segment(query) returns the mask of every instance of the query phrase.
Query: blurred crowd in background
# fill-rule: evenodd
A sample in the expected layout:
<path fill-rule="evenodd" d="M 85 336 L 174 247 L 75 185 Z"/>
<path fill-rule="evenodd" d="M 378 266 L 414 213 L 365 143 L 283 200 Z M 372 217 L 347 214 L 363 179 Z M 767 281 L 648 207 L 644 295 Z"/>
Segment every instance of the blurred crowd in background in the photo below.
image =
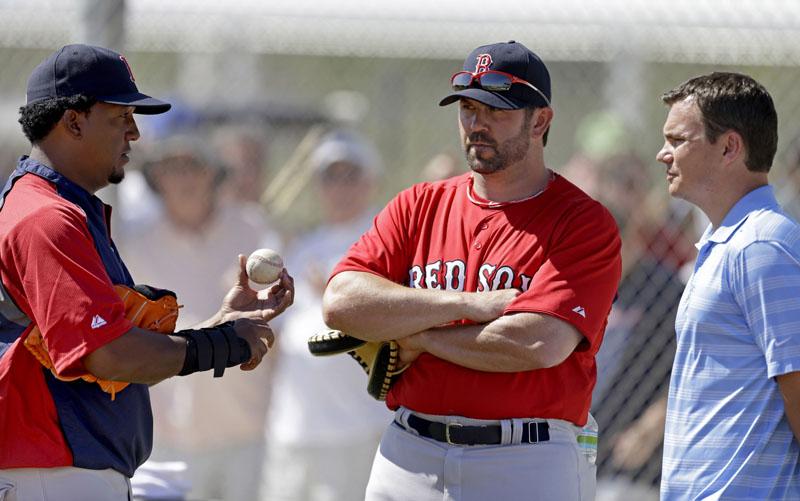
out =
<path fill-rule="evenodd" d="M 125 52 L 137 70 L 136 81 L 156 95 L 173 95 L 174 109 L 160 117 L 140 117 L 141 140 L 135 144 L 125 182 L 98 194 L 115 207 L 112 233 L 136 281 L 175 290 L 182 305 L 178 329 L 211 316 L 236 271 L 237 257 L 263 246 L 279 250 L 296 282 L 296 304 L 276 322 L 277 345 L 256 375 L 215 379 L 201 375 L 170 380 L 151 388 L 155 420 L 155 467 L 146 465 L 140 473 L 157 494 L 161 474 L 173 472 L 170 494 L 191 499 L 327 501 L 360 499 L 374 452 L 391 413 L 366 393 L 366 378 L 356 363 L 345 356 L 313 359 L 306 349 L 306 338 L 325 328 L 320 309 L 322 291 L 332 267 L 390 197 L 415 182 L 443 179 L 467 171 L 458 142 L 455 112 L 435 107 L 468 47 L 498 39 L 476 31 L 466 34 L 452 55 L 410 53 L 400 57 L 249 52 L 230 43 L 217 53 L 151 49 Z M 623 236 L 623 277 L 598 358 L 598 380 L 591 409 L 599 425 L 598 501 L 658 499 L 666 395 L 674 350 L 674 321 L 677 305 L 697 251 L 694 246 L 707 222 L 686 203 L 667 197 L 664 167 L 655 162 L 665 111 L 658 94 L 690 77 L 714 69 L 747 72 L 763 83 L 775 98 L 782 129 L 773 179 L 780 200 L 794 217 L 800 217 L 800 123 L 796 122 L 798 65 L 773 63 L 753 67 L 751 59 L 723 58 L 724 65 L 694 54 L 691 62 L 647 60 L 622 50 L 617 56 L 571 60 L 537 42 L 536 31 L 517 30 L 499 38 L 516 38 L 541 55 L 552 71 L 555 118 L 546 152 L 549 166 L 611 209 Z M 46 52 L 73 39 L 54 36 L 52 46 L 13 45 L 0 35 L 0 62 L 6 70 L 0 102 L 0 170 L 11 171 L 16 157 L 28 152 L 13 111 L 24 102 L 24 76 Z"/>

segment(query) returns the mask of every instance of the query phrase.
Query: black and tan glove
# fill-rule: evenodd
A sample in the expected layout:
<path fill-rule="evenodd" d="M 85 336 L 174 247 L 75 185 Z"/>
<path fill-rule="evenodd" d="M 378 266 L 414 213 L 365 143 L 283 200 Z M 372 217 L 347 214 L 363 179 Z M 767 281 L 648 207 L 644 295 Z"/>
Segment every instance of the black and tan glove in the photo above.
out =
<path fill-rule="evenodd" d="M 309 352 L 316 356 L 327 356 L 346 353 L 356 360 L 368 376 L 367 391 L 372 397 L 378 400 L 384 400 L 392 385 L 409 365 L 399 367 L 399 345 L 394 341 L 386 341 L 380 342 L 360 340 L 336 330 L 326 330 L 310 337 L 308 341 Z"/>

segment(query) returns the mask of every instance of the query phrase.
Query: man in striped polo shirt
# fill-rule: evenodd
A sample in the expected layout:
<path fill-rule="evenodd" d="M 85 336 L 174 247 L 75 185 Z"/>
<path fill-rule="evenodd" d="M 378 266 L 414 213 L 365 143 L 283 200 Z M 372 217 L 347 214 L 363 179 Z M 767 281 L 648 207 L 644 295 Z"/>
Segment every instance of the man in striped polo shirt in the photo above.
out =
<path fill-rule="evenodd" d="M 661 96 L 670 109 L 663 130 L 665 143 L 656 159 L 666 165 L 669 194 L 694 203 L 712 222 L 697 245 L 699 252 L 693 274 L 682 296 L 676 321 L 677 347 L 669 393 L 661 491 L 663 500 L 714 499 L 800 500 L 800 318 L 800 227 L 780 209 L 767 178 L 777 146 L 777 116 L 771 97 L 764 87 L 748 76 L 732 73 L 714 73 L 691 79 Z"/>

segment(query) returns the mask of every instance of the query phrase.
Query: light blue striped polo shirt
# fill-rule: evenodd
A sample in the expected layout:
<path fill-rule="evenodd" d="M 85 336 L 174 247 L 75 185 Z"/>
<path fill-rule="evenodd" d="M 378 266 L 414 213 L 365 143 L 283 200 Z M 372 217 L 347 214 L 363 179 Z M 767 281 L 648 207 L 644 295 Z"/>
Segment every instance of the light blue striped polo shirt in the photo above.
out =
<path fill-rule="evenodd" d="M 695 270 L 682 296 L 676 321 L 677 347 L 669 391 L 661 490 L 663 500 L 721 499 L 730 500 L 800 500 L 800 448 L 785 417 L 782 397 L 774 376 L 800 370 L 800 226 L 783 213 L 776 200 L 771 186 L 763 186 L 747 194 L 730 211 L 716 230 L 708 228 L 698 244 L 699 253 Z"/>

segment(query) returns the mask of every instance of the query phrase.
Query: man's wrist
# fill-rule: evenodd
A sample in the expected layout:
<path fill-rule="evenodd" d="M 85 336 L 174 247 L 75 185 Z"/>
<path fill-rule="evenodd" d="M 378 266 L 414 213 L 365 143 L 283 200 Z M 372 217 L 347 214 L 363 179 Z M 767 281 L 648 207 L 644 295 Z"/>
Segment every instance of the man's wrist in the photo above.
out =
<path fill-rule="evenodd" d="M 201 371 L 214 369 L 214 377 L 222 377 L 225 368 L 241 364 L 249 360 L 252 354 L 249 344 L 245 339 L 238 336 L 233 326 L 233 322 L 226 322 L 213 327 L 180 331 L 174 334 L 186 339 L 186 352 L 183 365 L 178 375 L 186 375 Z"/>
<path fill-rule="evenodd" d="M 205 322 L 206 326 L 215 326 L 223 323 L 232 319 L 227 319 L 221 310 L 219 310 L 210 318 Z"/>
<path fill-rule="evenodd" d="M 426 351 L 426 344 L 427 336 L 429 331 L 428 330 L 413 334 L 405 338 L 405 342 L 404 344 L 406 348 L 415 351 L 423 352 Z"/>
<path fill-rule="evenodd" d="M 456 312 L 453 316 L 455 320 L 471 317 L 471 297 L 470 293 L 459 292 L 455 291 L 447 291 L 444 297 L 445 301 L 444 307 L 449 310 L 453 310 Z"/>

